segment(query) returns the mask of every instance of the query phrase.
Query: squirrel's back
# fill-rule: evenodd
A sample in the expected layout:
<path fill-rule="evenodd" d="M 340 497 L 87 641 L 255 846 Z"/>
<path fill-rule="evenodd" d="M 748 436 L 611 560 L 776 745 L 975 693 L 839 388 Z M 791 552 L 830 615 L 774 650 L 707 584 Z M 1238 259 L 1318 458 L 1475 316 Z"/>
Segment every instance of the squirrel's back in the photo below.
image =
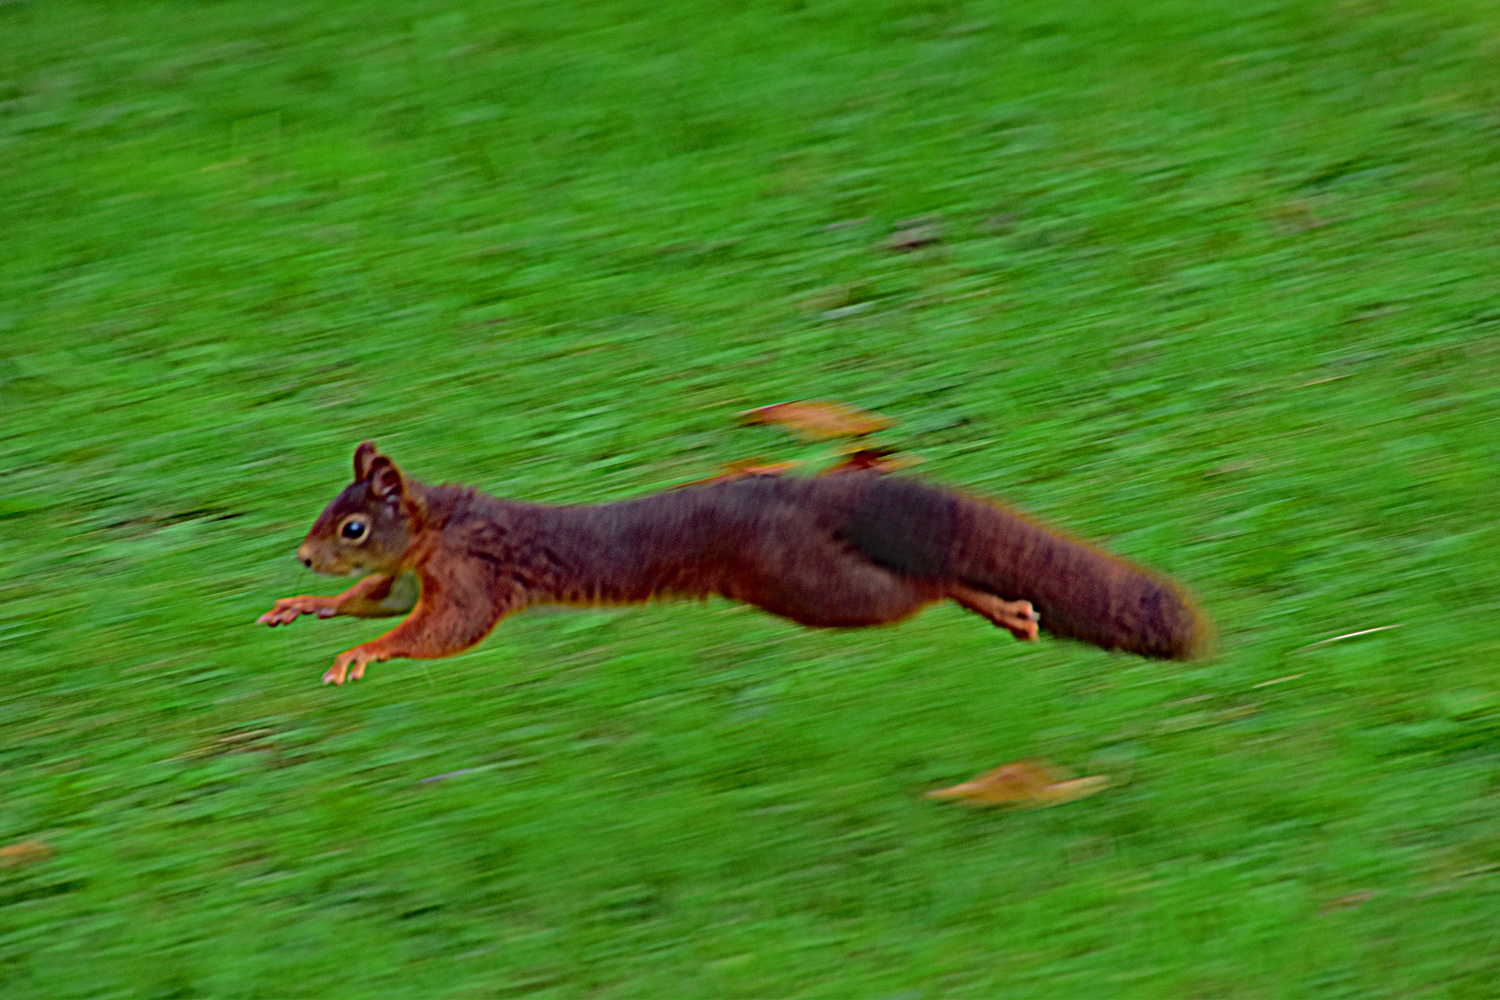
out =
<path fill-rule="evenodd" d="M 943 584 L 957 583 L 1010 600 L 1031 600 L 1046 631 L 1148 656 L 1187 660 L 1205 645 L 1207 628 L 1187 597 L 1173 584 L 1092 546 L 1045 527 L 1004 506 L 909 479 L 870 471 L 811 478 L 760 476 L 703 485 L 634 500 L 591 507 L 555 508 L 546 516 L 549 564 L 537 588 L 565 601 L 638 601 L 657 595 L 716 593 L 754 603 L 809 624 L 861 624 L 901 618 L 941 592 Z"/>

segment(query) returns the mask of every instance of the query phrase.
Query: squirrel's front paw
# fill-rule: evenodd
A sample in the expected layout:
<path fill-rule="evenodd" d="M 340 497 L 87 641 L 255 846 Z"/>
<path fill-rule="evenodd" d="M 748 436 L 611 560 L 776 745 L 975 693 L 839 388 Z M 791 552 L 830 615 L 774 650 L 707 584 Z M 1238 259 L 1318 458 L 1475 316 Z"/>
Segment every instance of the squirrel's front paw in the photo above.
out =
<path fill-rule="evenodd" d="M 306 595 L 279 599 L 271 610 L 258 617 L 258 622 L 272 627 L 294 621 L 301 614 L 315 614 L 324 618 L 333 616 L 337 610 L 329 598 Z"/>
<path fill-rule="evenodd" d="M 333 666 L 323 675 L 322 682 L 328 684 L 342 685 L 351 674 L 353 680 L 362 679 L 367 663 L 377 662 L 383 658 L 366 646 L 358 646 L 339 654 Z"/>

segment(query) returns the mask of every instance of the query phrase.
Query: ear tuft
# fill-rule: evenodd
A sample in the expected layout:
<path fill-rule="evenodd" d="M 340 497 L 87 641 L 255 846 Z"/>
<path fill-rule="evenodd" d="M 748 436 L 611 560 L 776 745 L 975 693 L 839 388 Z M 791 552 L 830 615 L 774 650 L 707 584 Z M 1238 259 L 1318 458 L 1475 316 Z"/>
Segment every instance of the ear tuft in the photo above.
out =
<path fill-rule="evenodd" d="M 375 459 L 382 457 L 373 441 L 366 440 L 360 443 L 355 450 L 353 462 L 354 482 L 362 482 L 367 479 Z"/>

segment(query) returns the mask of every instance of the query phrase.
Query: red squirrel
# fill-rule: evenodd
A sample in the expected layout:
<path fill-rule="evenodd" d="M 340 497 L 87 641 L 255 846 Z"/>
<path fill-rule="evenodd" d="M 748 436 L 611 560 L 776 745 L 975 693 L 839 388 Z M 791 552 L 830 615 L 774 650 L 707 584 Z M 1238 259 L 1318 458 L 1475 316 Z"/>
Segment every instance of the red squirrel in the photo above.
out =
<path fill-rule="evenodd" d="M 1151 657 L 1189 659 L 1207 643 L 1207 626 L 1189 598 L 1173 584 L 997 504 L 909 479 L 858 468 L 810 478 L 765 473 L 730 477 L 638 499 L 594 506 L 554 506 L 501 500 L 459 485 L 430 486 L 409 478 L 368 440 L 355 449 L 353 481 L 325 508 L 297 552 L 304 565 L 324 574 L 369 573 L 342 595 L 281 598 L 259 621 L 275 627 L 302 615 L 409 616 L 389 633 L 341 653 L 322 679 L 326 684 L 361 678 L 368 664 L 394 658 L 434 658 L 456 654 L 479 642 L 508 614 L 534 604 L 626 604 L 662 597 L 723 597 L 752 604 L 807 626 L 852 627 L 899 622 L 930 603 L 950 599 L 1026 641 L 1036 640 L 1039 626 L 1052 633 Z"/>

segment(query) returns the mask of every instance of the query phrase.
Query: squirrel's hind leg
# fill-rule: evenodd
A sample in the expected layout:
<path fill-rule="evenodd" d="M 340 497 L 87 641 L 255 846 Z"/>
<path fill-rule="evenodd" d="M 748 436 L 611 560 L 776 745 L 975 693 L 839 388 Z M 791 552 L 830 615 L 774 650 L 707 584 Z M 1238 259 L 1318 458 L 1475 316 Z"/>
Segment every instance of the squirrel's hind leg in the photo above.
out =
<path fill-rule="evenodd" d="M 960 584 L 948 584 L 945 594 L 966 609 L 990 620 L 993 624 L 1006 629 L 1020 641 L 1037 641 L 1039 616 L 1028 600 L 1006 601 L 993 594 Z"/>

